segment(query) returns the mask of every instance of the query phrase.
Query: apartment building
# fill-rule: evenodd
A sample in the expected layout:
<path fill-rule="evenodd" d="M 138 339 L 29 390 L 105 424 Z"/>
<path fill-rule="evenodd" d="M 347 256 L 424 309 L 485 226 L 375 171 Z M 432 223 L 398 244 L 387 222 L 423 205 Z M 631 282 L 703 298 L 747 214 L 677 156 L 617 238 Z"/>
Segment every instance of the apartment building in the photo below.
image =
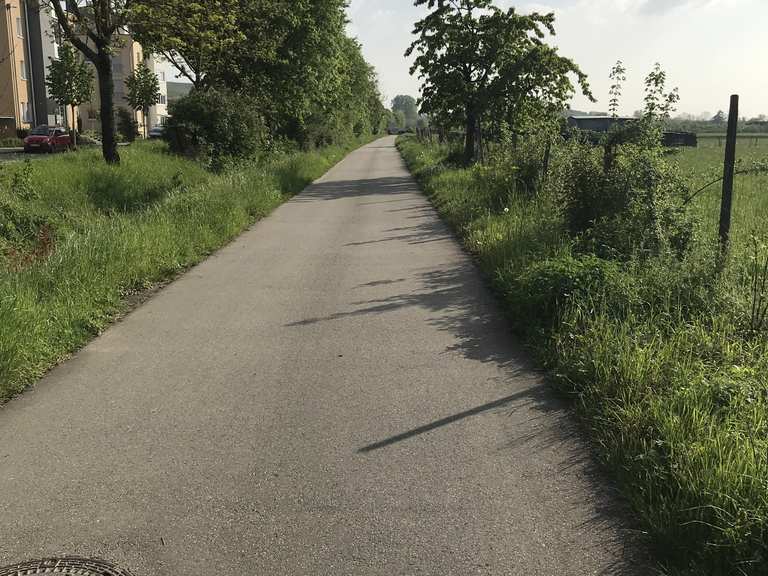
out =
<path fill-rule="evenodd" d="M 50 8 L 44 6 L 41 0 L 3 0 L 4 12 L 0 22 L 0 137 L 14 136 L 19 131 L 45 124 L 54 125 L 77 126 L 79 130 L 100 131 L 98 87 L 94 81 L 93 99 L 77 108 L 73 119 L 71 111 L 60 106 L 49 97 L 46 82 L 50 62 L 57 59 L 60 38 L 55 16 Z M 142 133 L 146 122 L 148 128 L 164 124 L 168 116 L 167 85 L 163 66 L 156 57 L 144 54 L 142 47 L 127 34 L 121 34 L 118 51 L 113 57 L 113 70 L 115 83 L 114 108 L 128 108 L 126 80 L 146 57 L 146 64 L 158 75 L 161 94 L 159 103 L 151 108 L 146 119 L 141 111 L 132 111 Z"/>
<path fill-rule="evenodd" d="M 160 89 L 160 98 L 158 103 L 149 110 L 148 124 L 149 128 L 165 124 L 169 115 L 168 108 L 169 103 L 168 82 L 162 60 L 156 56 L 148 57 L 147 65 L 157 75 Z"/>
<path fill-rule="evenodd" d="M 55 19 L 50 9 L 41 7 L 40 0 L 4 0 L 3 16 L 0 20 L 0 136 L 10 136 L 39 124 L 54 124 L 63 122 L 62 110 L 49 96 L 45 84 L 48 66 L 51 60 L 58 57 L 58 42 L 56 35 Z"/>
<path fill-rule="evenodd" d="M 112 58 L 112 64 L 114 83 L 114 94 L 113 99 L 115 110 L 121 108 L 130 109 L 127 99 L 128 93 L 126 81 L 134 72 L 143 61 L 148 67 L 158 75 L 160 90 L 160 102 L 151 108 L 146 119 L 142 111 L 130 111 L 138 124 L 140 134 L 143 134 L 145 125 L 149 129 L 157 125 L 164 124 L 168 115 L 167 106 L 167 82 L 159 60 L 154 56 L 145 54 L 141 45 L 128 34 L 120 34 L 120 40 L 117 44 L 119 48 Z M 100 102 L 97 87 L 95 84 L 91 101 L 80 106 L 80 124 L 82 130 L 100 131 Z"/>
<path fill-rule="evenodd" d="M 6 137 L 15 135 L 18 130 L 28 127 L 33 122 L 31 101 L 32 103 L 31 83 L 29 79 L 29 58 L 28 54 L 25 13 L 26 3 L 21 0 L 4 0 L 3 17 L 0 21 L 0 135 Z"/>

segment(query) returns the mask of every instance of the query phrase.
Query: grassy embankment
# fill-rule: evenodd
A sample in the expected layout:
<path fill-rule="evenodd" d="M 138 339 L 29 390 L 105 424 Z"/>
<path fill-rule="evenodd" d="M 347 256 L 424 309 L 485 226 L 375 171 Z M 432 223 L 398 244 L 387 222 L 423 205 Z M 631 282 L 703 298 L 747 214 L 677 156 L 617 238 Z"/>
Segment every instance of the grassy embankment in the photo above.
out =
<path fill-rule="evenodd" d="M 345 147 L 327 148 L 316 152 L 285 154 L 265 159 L 221 175 L 210 173 L 194 162 L 166 154 L 164 144 L 137 144 L 123 151 L 123 164 L 118 167 L 107 167 L 94 149 L 29 163 L 12 163 L 0 167 L 0 402 L 8 399 L 95 335 L 126 307 L 128 298 L 202 260 L 323 173 L 361 141 Z"/>
<path fill-rule="evenodd" d="M 453 227 L 491 280 L 512 321 L 563 392 L 572 396 L 606 466 L 611 471 L 650 536 L 664 570 L 672 574 L 749 575 L 768 574 L 768 337 L 750 331 L 752 234 L 768 241 L 768 176 L 741 176 L 736 187 L 733 254 L 727 269 L 718 275 L 713 254 L 719 203 L 717 185 L 691 203 L 702 221 L 695 245 L 684 259 L 664 257 L 611 261 L 578 252 L 577 243 L 567 234 L 562 203 L 556 192 L 544 190 L 537 195 L 512 192 L 495 166 L 460 167 L 451 163 L 451 149 L 402 138 L 397 143 L 407 163 L 445 220 Z M 685 151 L 672 158 L 699 183 L 705 184 L 713 171 L 722 170 L 722 150 L 714 146 Z M 566 165 L 554 150 L 552 179 L 567 178 Z M 768 155 L 768 147 L 742 148 L 744 154 Z"/>

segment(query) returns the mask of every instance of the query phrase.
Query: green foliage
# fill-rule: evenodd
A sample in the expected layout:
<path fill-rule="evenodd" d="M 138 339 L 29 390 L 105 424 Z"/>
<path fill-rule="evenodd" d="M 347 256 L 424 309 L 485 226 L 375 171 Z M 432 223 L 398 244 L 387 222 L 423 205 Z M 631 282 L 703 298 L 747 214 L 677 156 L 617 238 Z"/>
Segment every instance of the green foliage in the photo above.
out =
<path fill-rule="evenodd" d="M 127 90 L 126 100 L 133 109 L 144 113 L 144 135 L 146 138 L 147 132 L 148 112 L 150 107 L 156 104 L 160 101 L 160 85 L 157 75 L 151 71 L 145 62 L 141 62 L 137 68 L 126 78 L 125 83 Z"/>
<path fill-rule="evenodd" d="M 118 132 L 123 141 L 128 142 L 134 142 L 139 135 L 138 128 L 138 123 L 135 118 L 133 113 L 129 110 L 125 108 L 119 108 L 117 112 L 117 126 Z"/>
<path fill-rule="evenodd" d="M 505 11 L 493 5 L 492 0 L 459 0 L 451 3 L 434 0 L 416 0 L 416 6 L 425 5 L 433 11 L 415 25 L 414 33 L 418 36 L 405 55 L 417 54 L 410 73 L 417 73 L 423 81 L 421 111 L 436 117 L 441 124 L 461 125 L 465 132 L 465 161 L 472 161 L 476 155 L 476 131 L 483 123 L 503 121 L 516 133 L 525 132 L 535 125 L 550 121 L 563 109 L 575 90 L 570 77 L 575 77 L 583 93 L 591 98 L 586 77 L 574 62 L 559 55 L 556 50 L 542 41 L 546 33 L 554 34 L 554 14 L 518 14 L 513 7 Z"/>
<path fill-rule="evenodd" d="M 563 185 L 563 197 L 569 230 L 575 236 L 580 236 L 582 249 L 608 257 L 627 258 L 634 255 L 657 255 L 668 249 L 680 254 L 685 251 L 694 234 L 695 222 L 691 214 L 685 210 L 683 203 L 691 191 L 687 182 L 675 167 L 666 160 L 660 151 L 627 144 L 617 152 L 609 169 L 605 172 L 601 150 L 588 145 L 573 145 L 569 168 L 571 176 Z"/>
<path fill-rule="evenodd" d="M 209 88 L 207 89 L 195 89 L 187 96 L 174 103 L 171 108 L 171 115 L 166 126 L 164 137 L 168 142 L 172 152 L 201 160 L 216 170 L 221 170 L 230 162 L 250 158 L 265 147 L 267 141 L 263 120 L 256 111 L 256 107 L 251 99 L 237 94 L 229 90 Z"/>
<path fill-rule="evenodd" d="M 391 106 L 391 110 L 396 114 L 400 113 L 402 116 L 398 119 L 399 123 L 399 127 L 406 128 L 415 128 L 419 117 L 417 103 L 414 97 L 407 95 L 398 95 L 393 100 Z"/>
<path fill-rule="evenodd" d="M 626 80 L 626 70 L 623 65 L 623 63 L 619 60 L 614 66 L 611 71 L 610 78 L 612 82 L 609 92 L 609 111 L 612 117 L 617 117 L 618 113 L 623 84 Z"/>
<path fill-rule="evenodd" d="M 59 58 L 51 61 L 48 67 L 48 74 L 46 80 L 46 87 L 51 98 L 61 105 L 75 107 L 91 99 L 93 80 L 93 72 L 90 66 L 80 57 L 76 53 L 70 43 L 64 43 L 59 49 Z"/>
<path fill-rule="evenodd" d="M 174 63 L 200 89 L 212 88 L 228 90 L 245 95 L 263 119 L 272 139 L 291 139 L 306 149 L 344 141 L 354 135 L 377 133 L 383 129 L 385 113 L 378 90 L 375 72 L 364 60 L 359 43 L 346 37 L 345 0 L 265 0 L 258 2 L 242 2 L 238 0 L 215 0 L 211 2 L 188 2 L 184 0 L 137 0 L 134 10 L 135 20 L 134 29 L 139 39 Z"/>
<path fill-rule="evenodd" d="M 530 327 L 551 329 L 562 319 L 560 315 L 567 309 L 571 301 L 599 303 L 603 308 L 618 316 L 625 314 L 637 300 L 637 291 L 632 278 L 616 263 L 589 254 L 576 256 L 566 255 L 534 263 L 523 271 L 521 275 L 510 282 L 507 294 L 510 309 L 523 327 Z"/>
<path fill-rule="evenodd" d="M 245 35 L 239 26 L 238 17 L 240 2 L 236 0 L 181 1 L 177 0 L 137 0 L 134 4 L 131 16 L 131 28 L 134 35 L 146 50 L 161 54 L 198 88 L 221 75 L 221 67 L 228 65 L 227 56 L 240 47 L 245 40 Z M 273 34 L 262 34 L 259 45 L 253 47 L 256 51 L 265 42 L 273 42 Z"/>
<path fill-rule="evenodd" d="M 603 137 L 600 148 L 576 141 L 570 145 L 569 163 L 559 191 L 562 195 L 568 228 L 571 234 L 578 239 L 581 250 L 612 258 L 626 259 L 637 256 L 648 257 L 670 252 L 679 256 L 685 253 L 694 235 L 696 222 L 684 204 L 692 192 L 686 179 L 667 159 L 661 143 L 661 131 L 678 98 L 677 91 L 665 92 L 666 75 L 658 64 L 646 79 L 646 109 L 642 119 L 623 124 L 617 124 Z M 611 71 L 611 109 L 615 113 L 618 108 L 622 82 L 626 80 L 626 71 L 619 61 Z"/>

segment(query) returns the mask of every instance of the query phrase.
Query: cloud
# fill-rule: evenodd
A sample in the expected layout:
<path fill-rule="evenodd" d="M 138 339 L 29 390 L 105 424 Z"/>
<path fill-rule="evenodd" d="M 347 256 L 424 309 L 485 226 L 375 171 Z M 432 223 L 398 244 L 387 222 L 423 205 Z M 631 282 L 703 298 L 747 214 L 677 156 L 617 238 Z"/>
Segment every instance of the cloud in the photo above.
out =
<path fill-rule="evenodd" d="M 704 7 L 718 2 L 711 0 L 646 0 L 641 3 L 640 12 L 647 14 L 651 14 L 655 15 L 668 13 L 680 8 L 692 9 Z"/>

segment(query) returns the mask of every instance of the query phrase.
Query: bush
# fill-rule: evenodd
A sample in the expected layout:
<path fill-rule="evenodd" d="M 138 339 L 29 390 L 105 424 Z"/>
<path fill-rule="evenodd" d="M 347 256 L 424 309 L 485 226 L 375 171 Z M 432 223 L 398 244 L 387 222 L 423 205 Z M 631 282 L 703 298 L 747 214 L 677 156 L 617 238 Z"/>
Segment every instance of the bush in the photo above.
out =
<path fill-rule="evenodd" d="M 634 255 L 657 255 L 669 250 L 681 256 L 687 249 L 695 232 L 695 220 L 682 204 L 690 192 L 687 182 L 664 158 L 661 150 L 630 144 L 621 146 L 607 166 L 602 148 L 581 144 L 574 146 L 567 170 L 569 176 L 563 183 L 562 191 L 566 212 L 566 219 L 571 234 L 579 238 L 582 250 L 606 257 L 626 259 Z"/>
<path fill-rule="evenodd" d="M 129 110 L 125 108 L 119 108 L 117 112 L 117 125 L 118 133 L 122 140 L 126 142 L 134 142 L 139 135 L 138 128 L 138 123 L 135 119 L 133 113 Z"/>
<path fill-rule="evenodd" d="M 621 316 L 639 300 L 634 279 L 623 271 L 620 264 L 591 255 L 574 257 L 569 255 L 565 255 L 531 264 L 519 277 L 512 279 L 507 300 L 520 326 L 528 328 L 551 328 L 559 319 L 561 311 L 567 308 L 569 301 L 589 301 L 611 311 L 614 315 Z"/>
<path fill-rule="evenodd" d="M 267 144 L 267 133 L 263 119 L 257 111 L 255 102 L 251 98 L 226 90 L 209 88 L 205 90 L 193 90 L 189 95 L 173 104 L 164 137 L 174 153 L 204 161 L 218 171 L 229 162 L 253 156 Z"/>

